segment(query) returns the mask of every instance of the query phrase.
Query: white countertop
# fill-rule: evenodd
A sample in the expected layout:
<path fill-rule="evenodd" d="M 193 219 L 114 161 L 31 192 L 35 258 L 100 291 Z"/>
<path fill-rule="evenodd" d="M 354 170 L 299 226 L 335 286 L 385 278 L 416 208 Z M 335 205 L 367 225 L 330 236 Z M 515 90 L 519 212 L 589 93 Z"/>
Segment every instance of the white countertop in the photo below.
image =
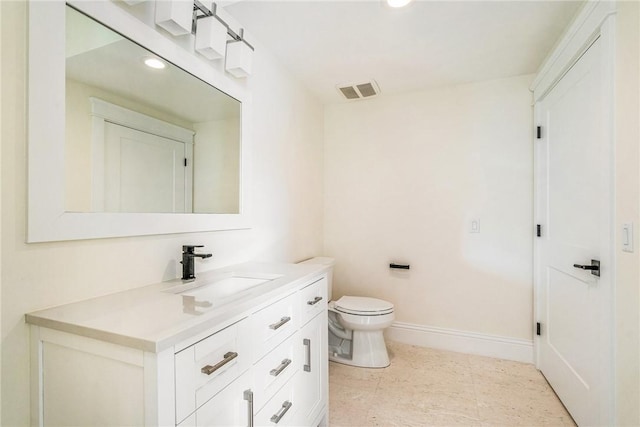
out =
<path fill-rule="evenodd" d="M 200 273 L 193 283 L 177 279 L 26 314 L 27 323 L 155 353 L 159 352 L 216 326 L 234 323 L 250 312 L 263 306 L 289 290 L 293 292 L 307 281 L 327 271 L 328 266 L 311 264 L 263 263 L 246 263 Z M 208 301 L 189 297 L 174 292 L 212 282 L 221 277 L 228 277 L 230 272 L 238 276 L 255 274 L 279 275 L 279 277 L 241 292 Z"/>

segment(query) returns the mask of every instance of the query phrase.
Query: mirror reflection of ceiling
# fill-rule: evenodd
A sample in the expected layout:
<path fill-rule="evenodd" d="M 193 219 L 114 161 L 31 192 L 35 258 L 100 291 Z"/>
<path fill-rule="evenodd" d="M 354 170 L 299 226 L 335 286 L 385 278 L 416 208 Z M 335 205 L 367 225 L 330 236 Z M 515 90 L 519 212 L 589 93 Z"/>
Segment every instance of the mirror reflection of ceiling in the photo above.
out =
<path fill-rule="evenodd" d="M 67 12 L 67 26 L 66 67 L 67 77 L 92 86 L 97 87 L 145 104 L 192 123 L 199 123 L 225 119 L 236 116 L 238 112 L 238 105 L 236 100 L 164 60 L 167 65 L 164 69 L 151 69 L 144 64 L 145 59 L 157 56 L 82 14 L 68 7 Z"/>

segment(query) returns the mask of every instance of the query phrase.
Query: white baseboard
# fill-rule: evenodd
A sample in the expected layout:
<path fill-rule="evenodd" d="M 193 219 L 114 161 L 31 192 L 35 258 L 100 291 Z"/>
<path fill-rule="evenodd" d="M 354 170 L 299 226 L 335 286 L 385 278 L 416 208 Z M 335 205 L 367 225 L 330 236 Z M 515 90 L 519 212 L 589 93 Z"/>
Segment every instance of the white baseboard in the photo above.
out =
<path fill-rule="evenodd" d="M 449 329 L 399 322 L 394 322 L 385 332 L 385 337 L 389 340 L 412 345 L 439 349 L 463 353 L 480 355 L 528 363 L 534 363 L 533 341 Z"/>

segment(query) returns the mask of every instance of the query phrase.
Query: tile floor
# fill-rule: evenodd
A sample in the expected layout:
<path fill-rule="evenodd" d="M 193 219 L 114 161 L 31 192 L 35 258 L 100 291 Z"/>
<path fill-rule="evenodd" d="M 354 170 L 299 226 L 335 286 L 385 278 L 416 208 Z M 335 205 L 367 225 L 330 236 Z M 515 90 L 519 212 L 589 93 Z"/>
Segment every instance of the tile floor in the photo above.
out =
<path fill-rule="evenodd" d="M 546 381 L 533 365 L 479 356 L 469 355 L 387 342 L 392 365 L 384 369 L 368 369 L 352 367 L 331 362 L 329 370 L 330 384 L 330 426 L 569 426 L 575 424 Z"/>

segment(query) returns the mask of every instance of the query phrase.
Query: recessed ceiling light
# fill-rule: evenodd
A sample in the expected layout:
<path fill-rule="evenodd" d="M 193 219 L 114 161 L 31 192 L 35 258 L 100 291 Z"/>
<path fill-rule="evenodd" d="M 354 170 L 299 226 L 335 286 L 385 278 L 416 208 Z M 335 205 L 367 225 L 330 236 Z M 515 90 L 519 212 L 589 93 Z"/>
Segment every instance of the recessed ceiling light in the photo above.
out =
<path fill-rule="evenodd" d="M 166 67 L 165 63 L 156 58 L 147 58 L 143 60 L 145 64 L 146 65 L 151 68 L 158 69 L 162 69 Z"/>
<path fill-rule="evenodd" d="M 389 6 L 393 8 L 400 8 L 405 6 L 409 4 L 412 0 L 387 0 L 388 7 Z"/>

